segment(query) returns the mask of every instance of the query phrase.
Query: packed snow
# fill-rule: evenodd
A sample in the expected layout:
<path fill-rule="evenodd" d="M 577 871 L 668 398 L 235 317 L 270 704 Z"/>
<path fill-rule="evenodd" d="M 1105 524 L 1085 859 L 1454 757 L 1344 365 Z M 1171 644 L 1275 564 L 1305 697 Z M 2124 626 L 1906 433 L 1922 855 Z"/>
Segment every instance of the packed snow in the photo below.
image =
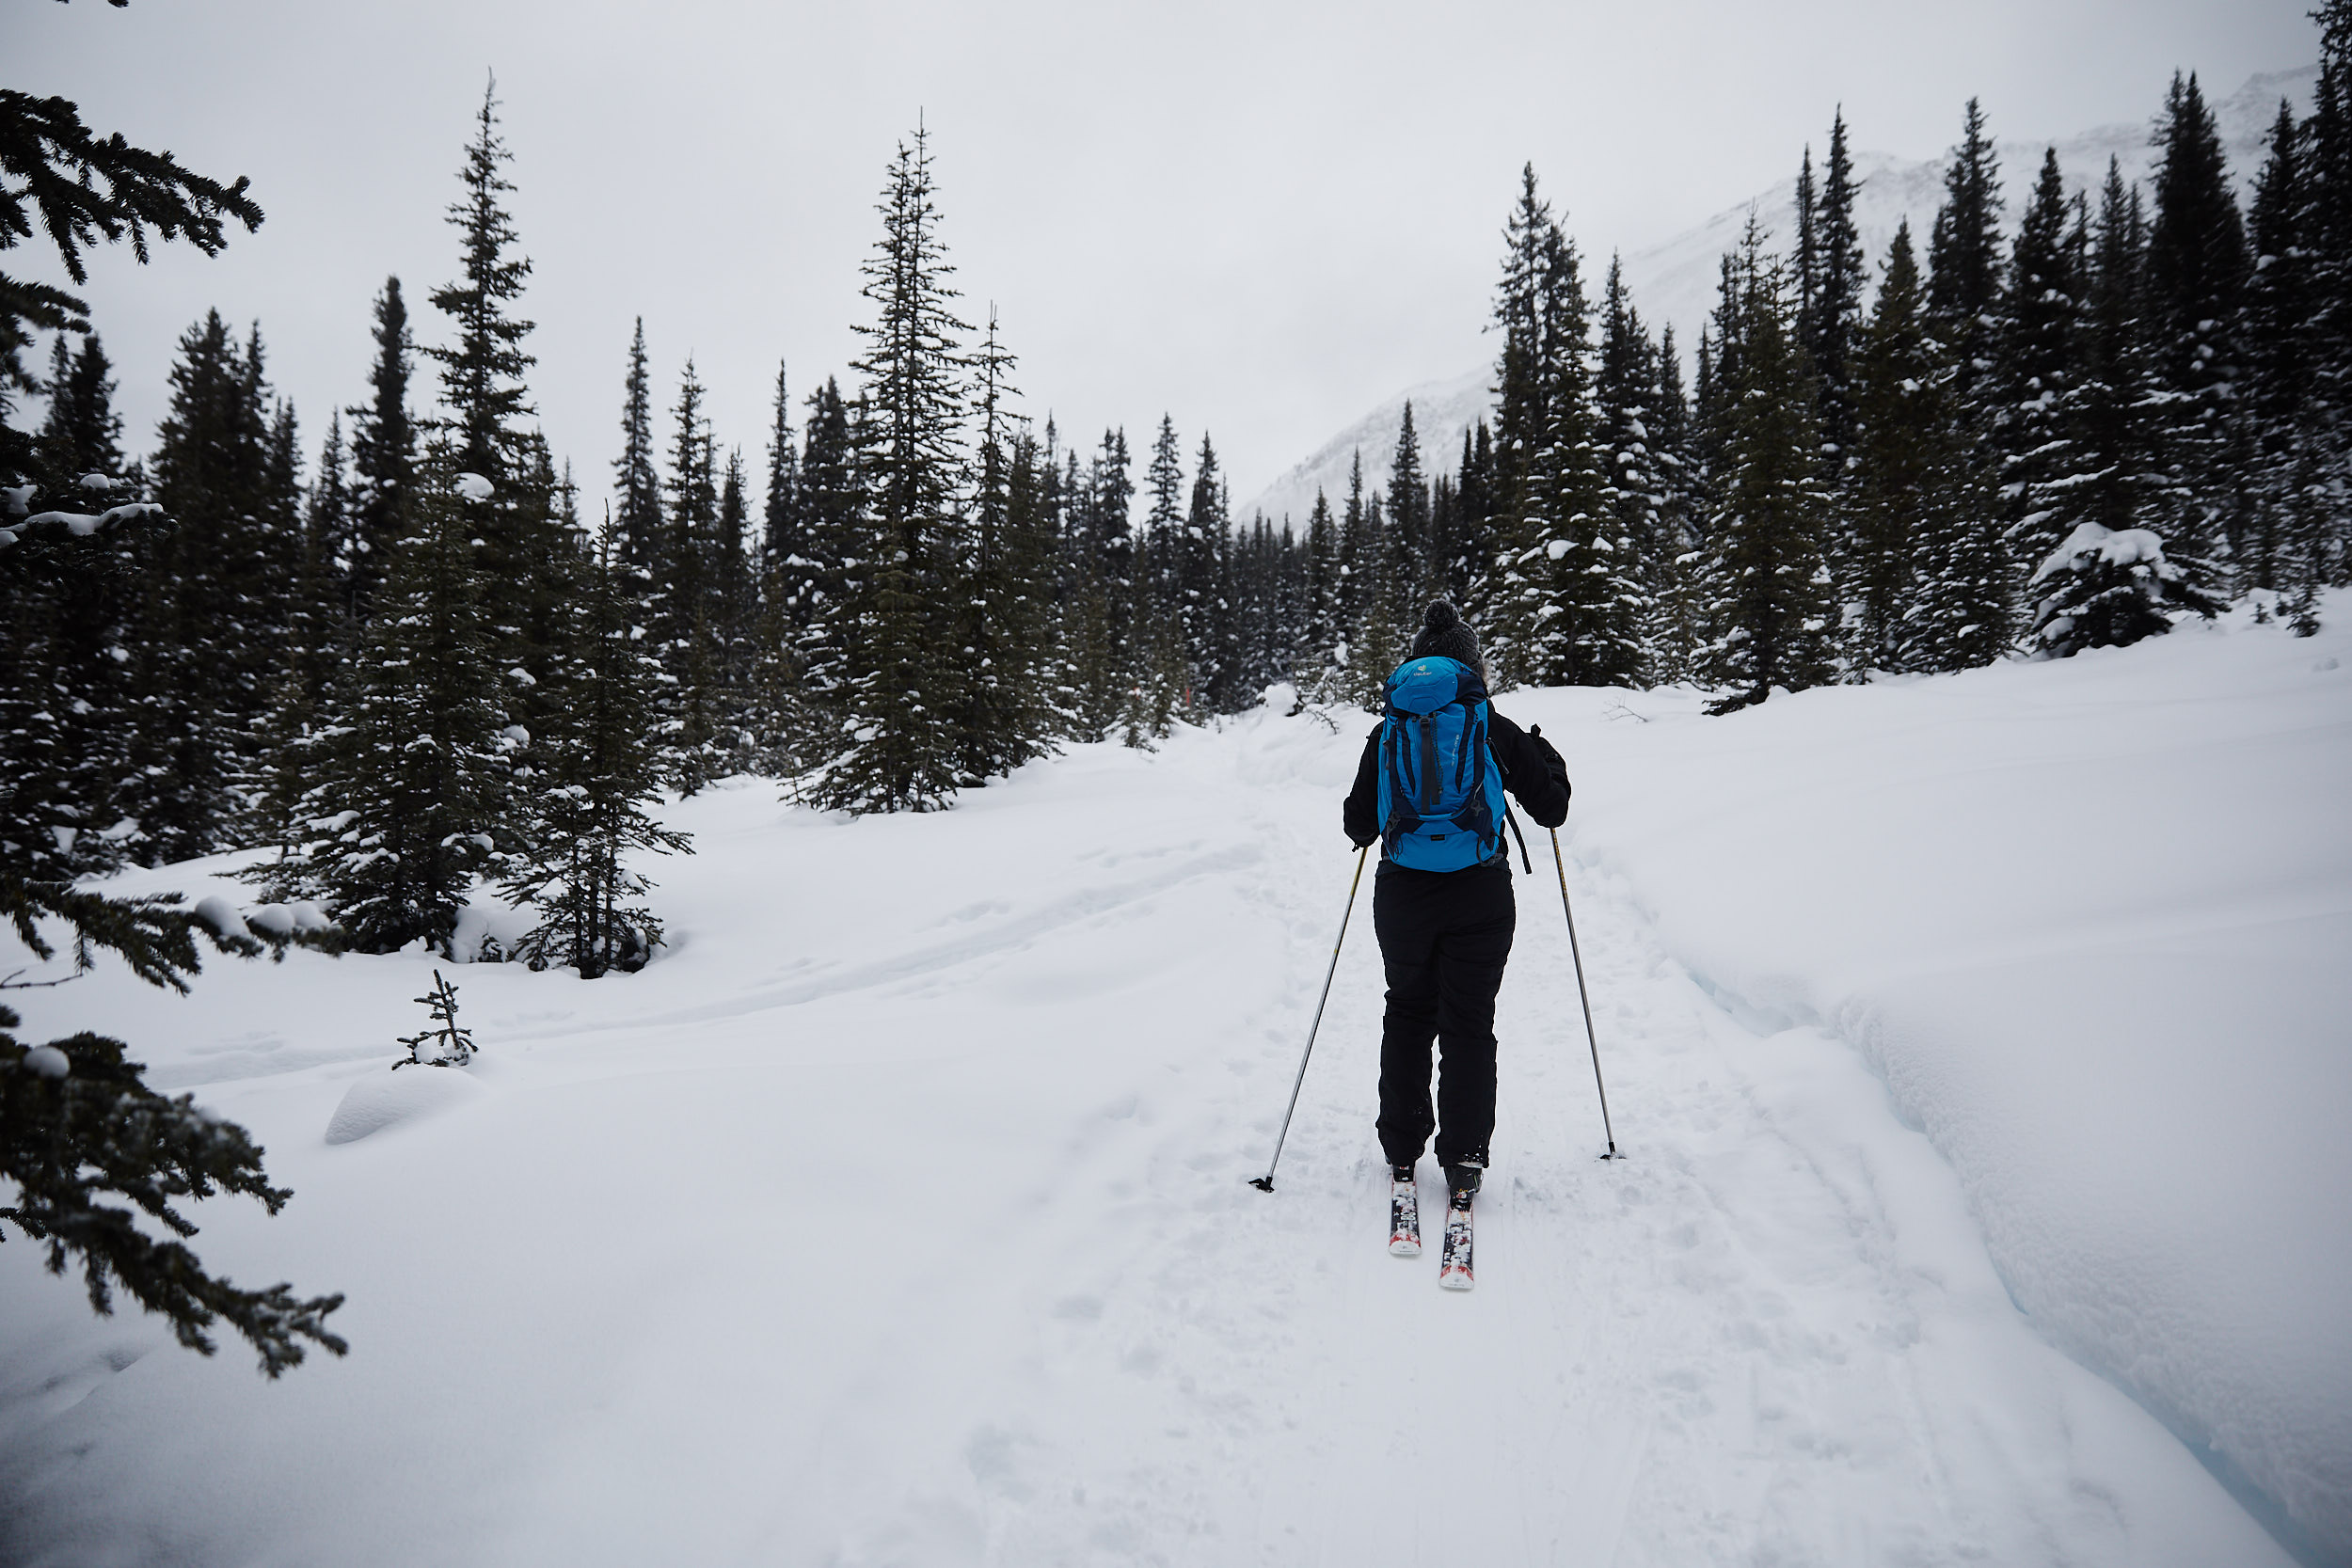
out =
<path fill-rule="evenodd" d="M 2299 640 L 2239 615 L 2124 650 L 1796 696 L 1712 721 L 1688 692 L 1514 692 L 1499 705 L 1558 741 L 1578 788 L 1563 844 L 1621 1162 L 1608 1164 L 1548 839 L 1537 833 L 1501 1010 L 1502 1102 L 1470 1293 L 1439 1291 L 1435 1253 L 1391 1258 L 1374 1117 L 1380 982 L 1366 909 L 1358 907 L 1273 1196 L 1248 1187 L 1271 1149 L 1349 886 L 1337 807 L 1369 720 L 1266 709 L 1151 752 L 1082 747 L 930 816 L 837 820 L 742 780 L 669 809 L 699 853 L 656 866 L 672 946 L 644 973 L 596 980 L 410 954 L 211 965 L 185 1000 L 102 975 L 14 997 L 36 1041 L 88 1026 L 122 1035 L 165 1085 L 251 1127 L 294 1201 L 274 1221 L 248 1203 L 199 1204 L 201 1255 L 241 1282 L 344 1291 L 350 1352 L 265 1383 L 233 1342 L 204 1361 L 135 1311 L 103 1320 L 25 1244 L 0 1248 L 0 1560 L 27 1563 L 1916 1563 L 2256 1565 L 2352 1560 L 2352 1222 L 2351 1056 L 2352 635 Z M 472 1066 L 391 1069 L 437 964 L 457 984 Z M 228 858 L 119 879 L 121 889 L 237 898 Z"/>

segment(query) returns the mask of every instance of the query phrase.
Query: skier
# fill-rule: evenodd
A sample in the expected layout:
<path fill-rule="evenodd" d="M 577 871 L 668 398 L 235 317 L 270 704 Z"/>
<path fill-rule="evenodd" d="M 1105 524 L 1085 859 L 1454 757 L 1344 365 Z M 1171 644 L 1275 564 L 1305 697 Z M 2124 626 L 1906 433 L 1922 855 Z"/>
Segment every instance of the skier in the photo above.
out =
<path fill-rule="evenodd" d="M 1468 1289 L 1469 1210 L 1487 1160 L 1496 1094 L 1495 1001 L 1514 936 L 1516 911 L 1504 832 L 1505 787 L 1535 823 L 1550 829 L 1565 820 L 1571 794 L 1564 761 L 1552 744 L 1489 707 L 1479 641 L 1451 603 L 1432 601 L 1407 659 L 1386 683 L 1386 716 L 1368 738 L 1343 812 L 1344 832 L 1357 847 L 1384 843 L 1375 880 L 1374 917 L 1387 984 L 1376 1128 L 1392 1178 L 1392 1251 L 1408 1255 L 1421 1250 L 1413 1170 L 1433 1131 L 1449 1194 L 1446 1284 Z M 1435 1116 L 1430 1096 L 1432 1037 L 1439 1045 L 1440 1068 Z M 1468 768 L 1469 750 L 1483 733 L 1477 768 Z M 1454 1269 L 1457 1222 L 1461 1254 L 1458 1278 Z"/>

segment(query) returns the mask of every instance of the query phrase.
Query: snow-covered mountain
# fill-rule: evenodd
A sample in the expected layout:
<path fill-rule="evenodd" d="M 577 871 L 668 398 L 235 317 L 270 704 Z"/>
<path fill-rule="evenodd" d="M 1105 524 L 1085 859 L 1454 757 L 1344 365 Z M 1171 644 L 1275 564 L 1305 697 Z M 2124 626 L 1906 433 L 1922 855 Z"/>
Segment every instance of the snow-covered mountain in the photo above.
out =
<path fill-rule="evenodd" d="M 1404 403 L 1412 402 L 1427 467 L 1452 467 L 1458 460 L 1462 433 L 1487 410 L 1491 365 L 1483 365 L 1451 380 L 1427 383 L 1385 400 L 1280 476 L 1236 513 L 1244 520 L 1257 512 L 1303 523 L 1319 486 L 1336 501 L 1345 491 L 1351 456 L 1360 449 L 1369 483 L 1386 479 Z M 1784 241 L 1792 224 L 1796 158 L 1789 178 L 1659 245 L 1623 257 L 1625 274 L 1637 309 L 1653 326 L 1671 323 L 1686 358 L 1715 299 L 1720 258 L 1737 244 L 1752 210 Z M 1947 155 L 1918 161 L 1863 150 L 1853 155 L 1860 182 L 1855 217 L 1866 258 L 1874 277 L 1900 223 L 1907 218 L 1921 248 L 1941 199 Z M 2282 96 L 2306 113 L 2317 74 L 2316 67 L 2257 75 L 2213 108 L 2232 169 L 2248 187 L 2267 155 L 2266 139 Z M 2149 122 L 2100 126 L 2055 144 L 2070 189 L 2096 191 L 2112 158 L 2126 181 L 2148 184 L 2156 160 Z M 2005 139 L 1997 143 L 2004 190 L 2012 222 L 2037 178 L 2045 144 Z M 1609 252 L 1590 236 L 1579 236 L 1585 254 L 1588 287 L 1597 291 Z"/>

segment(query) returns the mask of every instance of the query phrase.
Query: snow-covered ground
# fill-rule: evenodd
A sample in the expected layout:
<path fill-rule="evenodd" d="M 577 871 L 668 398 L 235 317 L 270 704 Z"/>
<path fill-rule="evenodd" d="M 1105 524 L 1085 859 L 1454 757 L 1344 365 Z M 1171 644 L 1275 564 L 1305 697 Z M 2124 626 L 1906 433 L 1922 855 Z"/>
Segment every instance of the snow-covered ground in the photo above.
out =
<path fill-rule="evenodd" d="M 2120 653 L 1798 697 L 1711 721 L 1682 693 L 1520 692 L 1501 705 L 1558 739 L 1579 787 L 1565 843 L 1622 1162 L 1607 1164 L 1552 867 L 1519 879 L 1520 938 L 1502 999 L 1502 1107 L 1470 1295 L 1438 1291 L 1435 1257 L 1391 1259 L 1373 1117 L 1379 972 L 1360 904 L 1274 1196 L 1255 1193 L 1322 978 L 1353 863 L 1336 821 L 1363 726 L 1263 713 L 1149 754 L 1084 748 L 929 817 L 827 820 L 748 783 L 675 807 L 701 853 L 657 866 L 675 946 L 644 974 L 595 981 L 482 965 L 454 974 L 483 1055 L 387 1102 L 393 1037 L 422 1022 L 423 956 L 213 964 L 185 1001 L 105 977 L 15 995 L 34 1040 L 86 1024 L 123 1035 L 153 1072 L 254 1129 L 295 1201 L 274 1222 L 246 1203 L 206 1206 L 201 1254 L 240 1281 L 344 1291 L 351 1353 L 265 1384 L 236 1344 L 206 1362 L 137 1315 L 101 1320 L 24 1244 L 0 1247 L 0 1560 L 29 1563 L 1713 1563 L 2287 1564 L 2352 1560 L 2352 635 L 2304 641 L 2239 620 Z M 124 884 L 215 890 L 196 866 Z"/>

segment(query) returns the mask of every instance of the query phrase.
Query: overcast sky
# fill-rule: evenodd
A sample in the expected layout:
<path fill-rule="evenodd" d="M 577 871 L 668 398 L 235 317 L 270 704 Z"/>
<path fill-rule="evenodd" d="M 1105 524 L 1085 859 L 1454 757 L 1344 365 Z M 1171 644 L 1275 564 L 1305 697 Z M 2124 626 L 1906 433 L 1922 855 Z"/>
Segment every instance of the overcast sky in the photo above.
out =
<path fill-rule="evenodd" d="M 757 471 L 778 358 L 788 359 L 796 400 L 856 353 L 858 267 L 880 230 L 873 208 L 892 147 L 923 115 L 932 134 L 946 240 L 972 321 L 996 304 L 1030 412 L 1088 442 L 1116 422 L 1140 450 L 1165 409 L 1192 451 L 1207 428 L 1242 499 L 1389 393 L 1478 364 L 1502 223 L 1528 159 L 1589 256 L 1653 245 L 1786 175 L 1842 102 L 1857 145 L 1923 158 L 1950 145 L 1966 98 L 1980 96 L 1997 135 L 2042 138 L 2154 115 L 2173 69 L 2195 69 L 2217 95 L 2317 55 L 2304 0 L 2026 0 L 1905 5 L 1881 0 L 1621 0 L 1616 4 L 1404 4 L 969 5 L 440 0 L 362 6 L 290 0 L 0 0 L 5 86 L 77 101 L 86 120 L 219 178 L 248 175 L 268 221 L 214 261 L 174 246 L 140 269 L 124 249 L 97 256 L 87 295 L 119 376 L 132 449 L 151 446 L 174 340 L 209 306 L 262 327 L 274 383 L 295 402 L 311 455 L 331 408 L 359 400 L 369 359 L 369 303 L 389 272 L 402 277 L 422 341 L 443 336 L 423 294 L 455 272 L 455 234 L 441 221 L 488 71 L 496 70 L 520 235 L 535 269 L 526 300 L 540 422 L 594 499 L 609 480 L 631 318 L 642 313 L 665 404 L 690 351 L 710 388 L 717 433 Z M 54 278 L 44 252 L 21 245 L 0 265 Z"/>

